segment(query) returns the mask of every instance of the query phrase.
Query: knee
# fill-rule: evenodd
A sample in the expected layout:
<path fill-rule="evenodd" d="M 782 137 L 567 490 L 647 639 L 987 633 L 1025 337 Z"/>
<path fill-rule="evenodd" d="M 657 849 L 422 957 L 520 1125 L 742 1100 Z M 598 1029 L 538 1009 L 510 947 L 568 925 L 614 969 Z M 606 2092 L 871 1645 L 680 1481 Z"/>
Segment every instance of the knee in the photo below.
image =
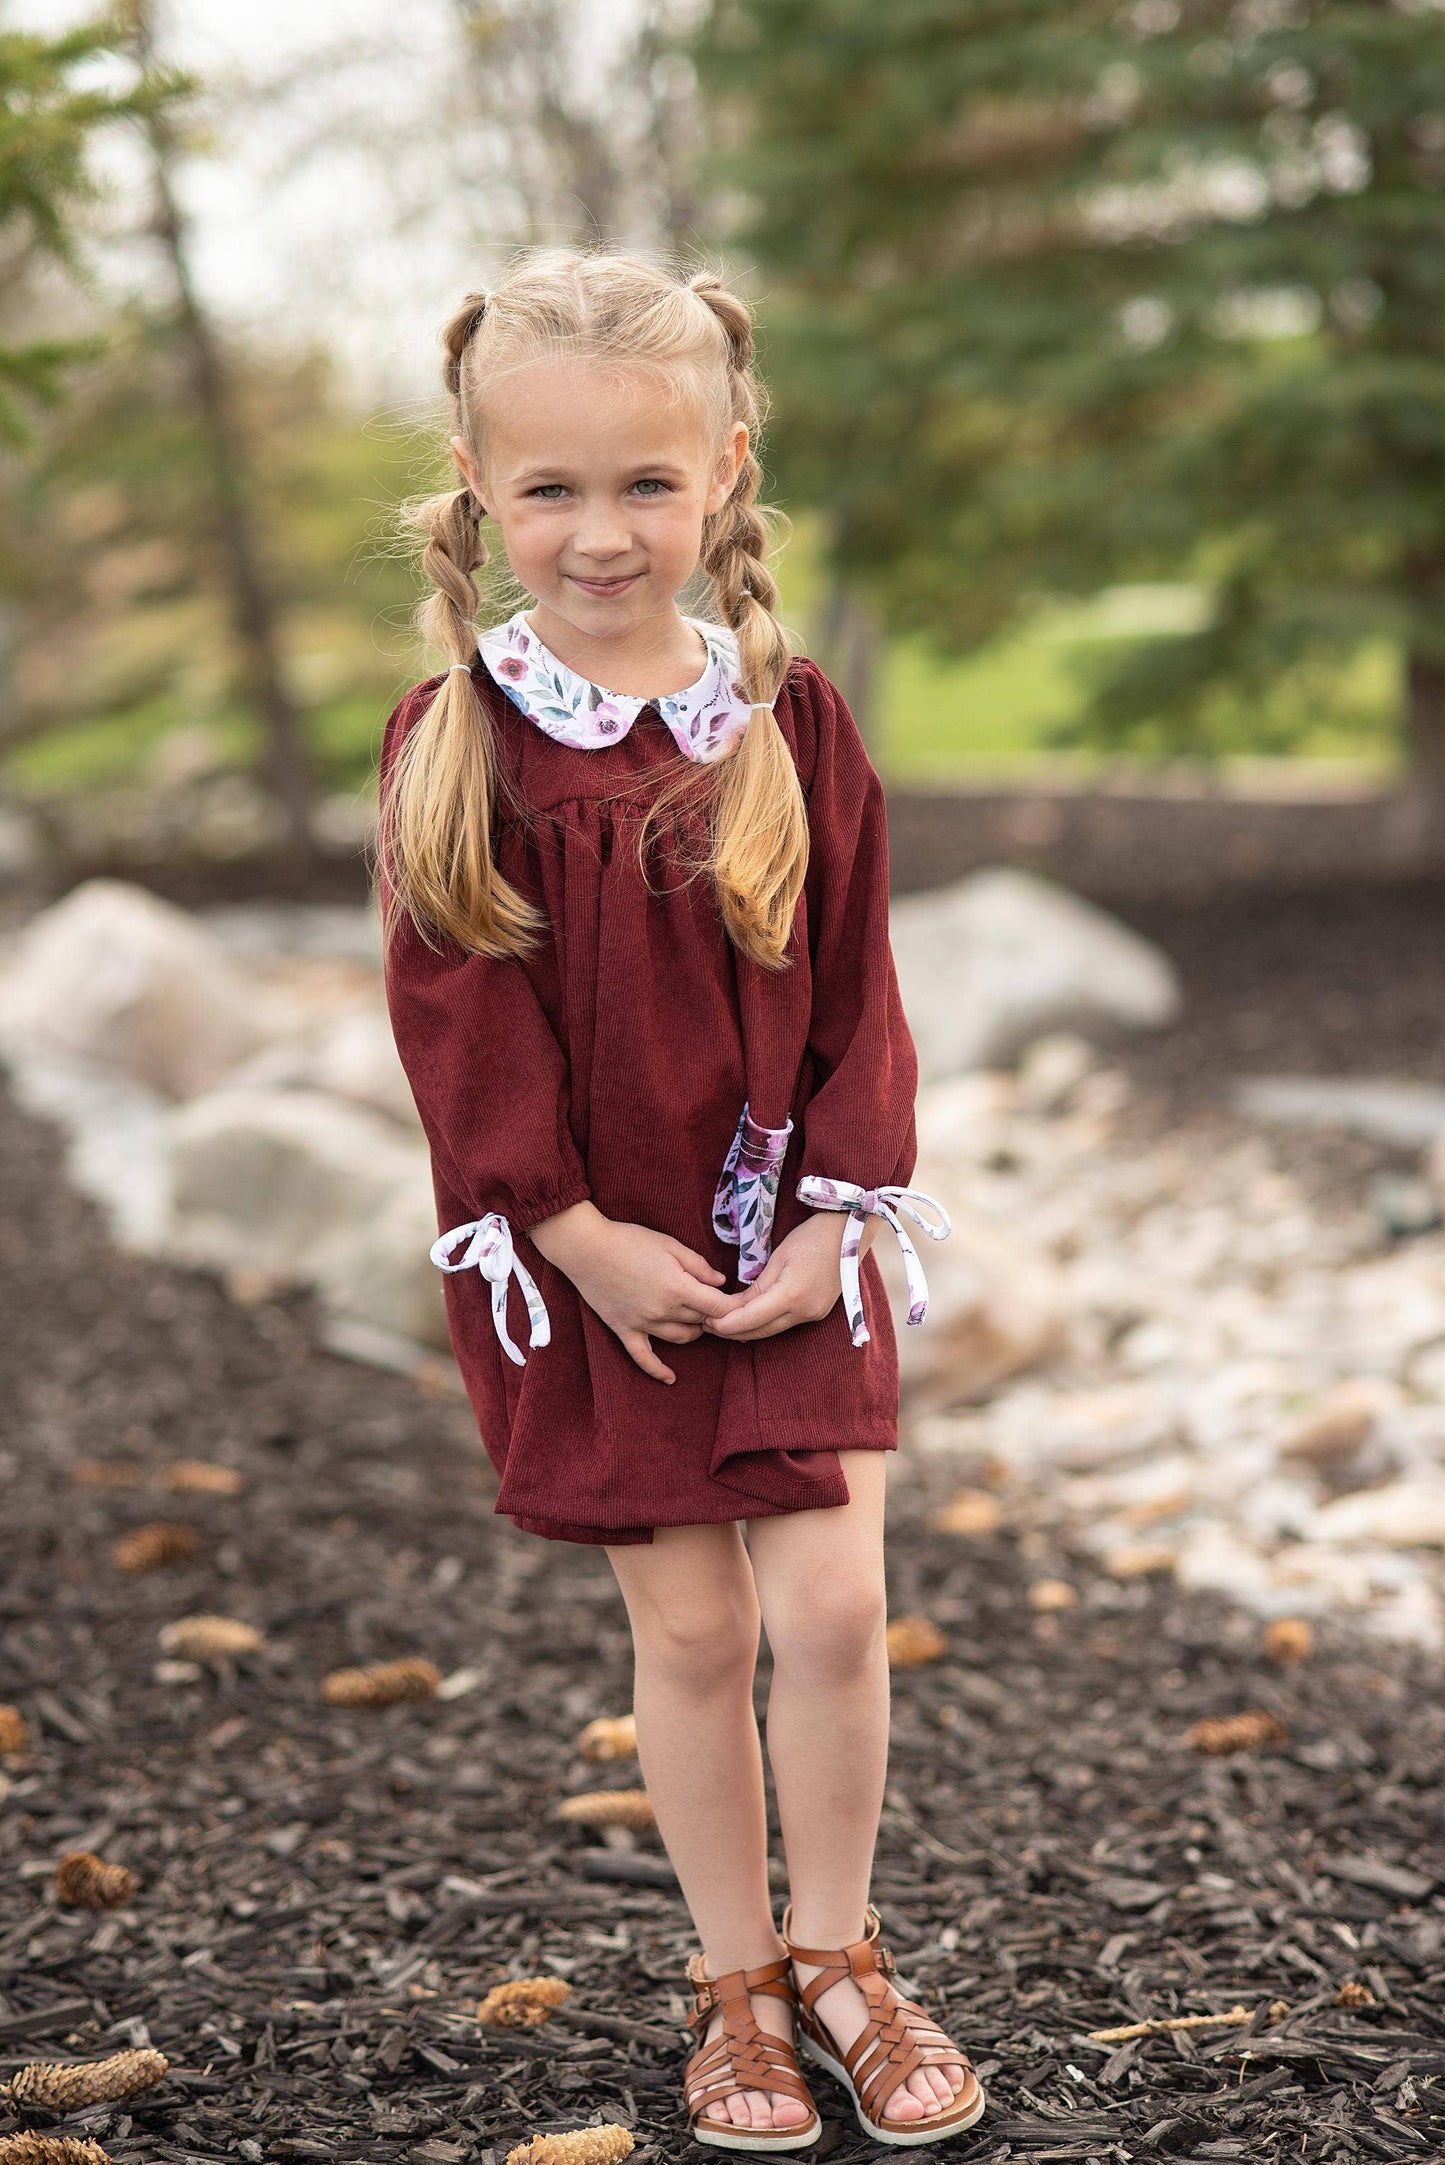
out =
<path fill-rule="evenodd" d="M 769 1640 L 776 1667 L 824 1680 L 842 1681 L 862 1673 L 883 1657 L 887 1618 L 885 1589 L 878 1575 L 839 1564 L 794 1590 L 768 1617 Z"/>
<path fill-rule="evenodd" d="M 637 1658 L 673 1682 L 697 1692 L 722 1687 L 752 1673 L 757 1658 L 760 1624 L 757 1606 L 740 1593 L 709 1601 L 701 1592 L 697 1600 L 684 1606 L 650 1604 L 632 1619 Z"/>

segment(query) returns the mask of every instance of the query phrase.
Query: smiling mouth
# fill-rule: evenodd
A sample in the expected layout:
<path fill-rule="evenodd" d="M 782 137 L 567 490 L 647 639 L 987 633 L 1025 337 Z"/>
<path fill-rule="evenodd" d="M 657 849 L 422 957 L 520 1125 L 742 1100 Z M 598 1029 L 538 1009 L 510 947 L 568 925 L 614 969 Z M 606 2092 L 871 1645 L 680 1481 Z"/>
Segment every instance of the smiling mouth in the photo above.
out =
<path fill-rule="evenodd" d="M 580 575 L 570 575 L 574 583 L 599 592 L 609 592 L 616 591 L 634 582 L 641 574 L 637 573 L 610 578 L 590 578 Z"/>

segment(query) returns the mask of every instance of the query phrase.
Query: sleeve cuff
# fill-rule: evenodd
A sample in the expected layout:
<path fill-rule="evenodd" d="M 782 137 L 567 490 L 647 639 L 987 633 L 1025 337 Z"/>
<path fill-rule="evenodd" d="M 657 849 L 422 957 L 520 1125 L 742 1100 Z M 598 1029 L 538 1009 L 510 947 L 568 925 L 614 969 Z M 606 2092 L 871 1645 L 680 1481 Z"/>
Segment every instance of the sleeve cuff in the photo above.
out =
<path fill-rule="evenodd" d="M 738 1279 L 749 1284 L 759 1276 L 769 1259 L 781 1170 L 794 1124 L 791 1117 L 783 1128 L 769 1129 L 754 1119 L 745 1103 L 715 1191 L 712 1213 L 713 1230 L 720 1240 L 739 1248 Z"/>

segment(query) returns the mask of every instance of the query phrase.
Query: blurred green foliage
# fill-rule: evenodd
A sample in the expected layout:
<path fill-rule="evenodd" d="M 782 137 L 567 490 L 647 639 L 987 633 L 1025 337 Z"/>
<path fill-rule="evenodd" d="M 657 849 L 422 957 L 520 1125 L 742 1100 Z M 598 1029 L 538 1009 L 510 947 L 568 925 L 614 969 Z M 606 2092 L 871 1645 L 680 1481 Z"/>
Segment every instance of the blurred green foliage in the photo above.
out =
<path fill-rule="evenodd" d="M 6 762 L 10 784 L 30 793 L 140 779 L 177 762 L 197 767 L 254 766 L 260 751 L 258 721 L 245 699 L 229 619 L 199 420 L 182 381 L 183 362 L 164 326 L 135 313 L 114 327 L 106 354 L 74 376 L 65 409 L 48 419 L 34 457 L 9 469 L 0 488 L 0 554 L 19 630 L 13 690 L 34 726 Z M 334 791 L 366 785 L 390 702 L 417 673 L 408 622 L 417 587 L 409 552 L 395 535 L 397 503 L 434 479 L 438 449 L 433 437 L 357 413 L 340 393 L 324 354 L 289 361 L 239 352 L 230 356 L 233 398 L 253 459 L 252 481 L 275 589 L 282 598 L 288 680 L 306 717 L 320 781 Z"/>
<path fill-rule="evenodd" d="M 713 114 L 711 171 L 737 204 L 731 246 L 760 267 L 778 479 L 785 500 L 827 510 L 832 563 L 881 602 L 887 626 L 961 653 L 1008 635 L 1052 600 L 1137 581 L 1193 581 L 1211 604 L 1195 628 L 1114 644 L 1079 659 L 1086 694 L 1048 726 L 1053 740 L 1163 754 L 1369 738 L 1389 687 L 1422 739 L 1445 739 L 1445 48 L 1437 10 L 1342 0 L 894 0 L 714 0 L 693 47 Z"/>
<path fill-rule="evenodd" d="M 95 82 L 93 63 L 110 50 L 113 28 L 103 16 L 57 37 L 0 27 L 0 290 L 5 293 L 11 325 L 24 314 L 24 283 L 38 262 L 63 266 L 73 277 L 82 276 L 76 222 L 98 195 L 87 153 L 97 129 L 163 103 L 177 88 L 173 80 L 156 78 L 122 91 Z M 94 340 L 31 336 L 0 343 L 0 440 L 15 445 L 28 441 L 28 410 L 57 401 L 67 369 L 96 350 Z"/>

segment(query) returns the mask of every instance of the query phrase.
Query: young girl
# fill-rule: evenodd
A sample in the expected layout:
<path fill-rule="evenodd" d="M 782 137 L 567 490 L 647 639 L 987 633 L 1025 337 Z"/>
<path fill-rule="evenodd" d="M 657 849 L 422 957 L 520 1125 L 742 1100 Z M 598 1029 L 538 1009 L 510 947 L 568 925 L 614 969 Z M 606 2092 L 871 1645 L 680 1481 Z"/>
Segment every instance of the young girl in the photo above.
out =
<path fill-rule="evenodd" d="M 459 487 L 419 509 L 431 594 L 421 620 L 451 665 L 404 697 L 384 731 L 378 859 L 391 1021 L 431 1147 L 451 1337 L 500 1487 L 496 1509 L 538 1536 L 606 1546 L 633 1627 L 639 1763 L 699 1938 L 685 2097 L 695 2139 L 735 2150 L 803 2149 L 822 2131 L 793 2040 L 846 2085 L 867 2134 L 888 2145 L 931 2144 L 974 2123 L 985 2103 L 967 2055 L 896 1989 L 868 1889 L 886 1768 L 889 1689 L 882 1548 L 885 1453 L 897 1447 L 897 1347 L 871 1238 L 885 1221 L 903 1243 L 915 1323 L 927 1295 L 900 1211 L 937 1239 L 949 1229 L 940 1207 L 912 1190 L 916 1062 L 889 953 L 883 794 L 846 705 L 815 663 L 793 657 L 765 556 L 750 311 L 710 273 L 683 277 L 617 250 L 527 252 L 495 291 L 470 296 L 444 333 Z M 762 1623 L 775 1660 L 766 1729 L 792 1897 L 778 1930 L 769 1903 L 763 1770 L 751 1689 Z M 486 517 L 530 606 L 477 635 Z M 701 565 L 716 615 L 684 615 L 677 601 Z"/>

